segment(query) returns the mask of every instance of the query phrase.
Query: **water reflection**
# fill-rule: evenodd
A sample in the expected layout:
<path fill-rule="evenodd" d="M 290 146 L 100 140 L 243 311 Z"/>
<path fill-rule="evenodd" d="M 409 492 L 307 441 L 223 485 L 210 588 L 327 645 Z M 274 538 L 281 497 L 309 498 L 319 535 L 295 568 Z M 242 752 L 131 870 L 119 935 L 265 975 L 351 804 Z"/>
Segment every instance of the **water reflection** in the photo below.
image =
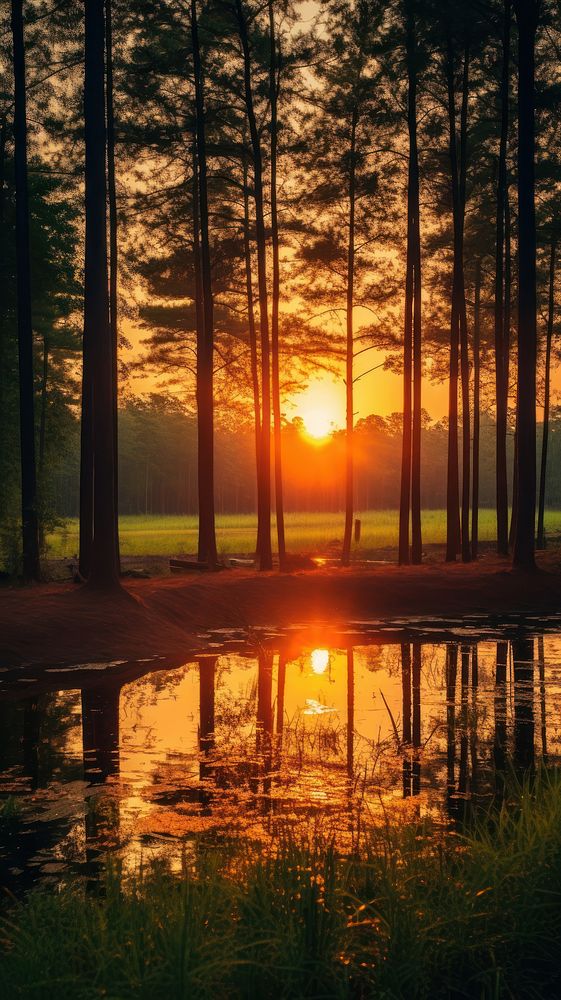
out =
<path fill-rule="evenodd" d="M 3 801 L 10 799 L 9 820 L 0 819 L 0 883 L 13 889 L 70 868 L 95 879 L 105 850 L 117 849 L 133 864 L 146 850 L 156 854 L 197 837 L 229 836 L 241 831 L 257 838 L 272 836 L 282 823 L 321 824 L 347 843 L 359 835 L 362 818 L 399 806 L 461 822 L 470 806 L 489 795 L 501 795 L 510 766 L 524 774 L 542 758 L 557 759 L 561 731 L 560 638 L 521 636 L 510 641 L 422 643 L 416 641 L 386 646 L 350 643 L 346 648 L 263 646 L 254 657 L 225 654 L 202 655 L 180 669 L 154 670 L 136 681 L 120 684 L 118 676 L 71 691 L 49 693 L 0 703 L 0 790 Z"/>

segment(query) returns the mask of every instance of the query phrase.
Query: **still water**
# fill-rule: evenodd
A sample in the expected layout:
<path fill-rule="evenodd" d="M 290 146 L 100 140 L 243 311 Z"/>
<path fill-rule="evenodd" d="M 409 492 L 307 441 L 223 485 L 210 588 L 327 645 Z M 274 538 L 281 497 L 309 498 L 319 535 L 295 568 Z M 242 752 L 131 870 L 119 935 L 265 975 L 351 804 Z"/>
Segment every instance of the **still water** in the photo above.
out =
<path fill-rule="evenodd" d="M 215 843 L 239 834 L 259 844 L 290 824 L 304 832 L 317 829 L 338 839 L 343 849 L 355 847 L 367 822 L 430 814 L 443 822 L 460 822 L 468 807 L 500 793 L 505 773 L 530 769 L 541 759 L 556 763 L 561 751 L 561 635 L 519 631 L 512 638 L 458 637 L 440 641 L 373 642 L 353 629 L 335 644 L 321 643 L 321 632 L 256 637 L 239 652 L 216 636 L 205 652 L 179 668 L 148 660 L 129 671 L 90 664 L 34 679 L 28 672 L 15 683 L 3 677 L 0 688 L 0 885 L 15 891 L 71 873 L 94 876 L 107 850 L 117 852 L 127 866 L 163 856 L 173 864 L 199 839 Z"/>

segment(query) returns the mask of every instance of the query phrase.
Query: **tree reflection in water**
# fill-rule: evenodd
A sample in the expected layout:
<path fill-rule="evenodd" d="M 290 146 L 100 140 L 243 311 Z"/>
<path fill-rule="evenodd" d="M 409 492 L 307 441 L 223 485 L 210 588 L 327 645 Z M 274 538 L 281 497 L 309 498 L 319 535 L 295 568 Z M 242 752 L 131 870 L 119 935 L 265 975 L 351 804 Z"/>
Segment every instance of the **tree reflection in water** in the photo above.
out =
<path fill-rule="evenodd" d="M 9 872 L 23 869 L 40 877 L 59 865 L 81 867 L 93 881 L 105 850 L 151 842 L 160 831 L 178 844 L 196 835 L 198 822 L 207 833 L 220 826 L 232 834 L 261 823 L 262 835 L 272 835 L 281 822 L 322 823 L 337 836 L 356 836 L 363 806 L 372 815 L 398 801 L 461 823 L 476 800 L 503 794 L 505 776 L 511 765 L 522 775 L 533 770 L 537 757 L 550 760 L 561 735 L 561 688 L 556 671 L 558 639 L 535 639 L 520 635 L 479 644 L 465 640 L 430 645 L 416 641 L 390 646 L 353 642 L 337 647 L 319 646 L 298 650 L 293 643 L 261 646 L 255 656 L 213 652 L 178 670 L 146 670 L 146 675 L 121 686 L 117 673 L 96 683 L 90 679 L 79 692 L 50 692 L 0 699 L 3 733 L 0 742 L 2 791 L 17 802 L 17 839 L 0 828 L 0 858 L 5 886 L 14 881 Z M 540 712 L 536 746 L 535 705 Z"/>

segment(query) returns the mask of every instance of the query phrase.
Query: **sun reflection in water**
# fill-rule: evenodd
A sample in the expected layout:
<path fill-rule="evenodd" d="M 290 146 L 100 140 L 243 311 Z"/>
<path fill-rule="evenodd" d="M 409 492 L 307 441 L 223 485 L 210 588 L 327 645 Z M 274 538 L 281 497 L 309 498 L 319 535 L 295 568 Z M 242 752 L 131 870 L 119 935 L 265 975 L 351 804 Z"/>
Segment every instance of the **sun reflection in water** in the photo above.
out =
<path fill-rule="evenodd" d="M 324 674 L 329 665 L 329 650 L 318 648 L 312 651 L 311 656 L 311 664 L 313 673 L 320 675 Z"/>

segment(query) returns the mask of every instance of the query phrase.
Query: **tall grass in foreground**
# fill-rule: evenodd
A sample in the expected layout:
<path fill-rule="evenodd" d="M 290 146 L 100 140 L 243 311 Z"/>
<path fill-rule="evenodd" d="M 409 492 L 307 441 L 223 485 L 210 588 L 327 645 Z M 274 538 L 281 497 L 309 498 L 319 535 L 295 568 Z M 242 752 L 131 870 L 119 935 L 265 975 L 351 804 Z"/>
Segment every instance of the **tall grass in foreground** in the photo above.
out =
<path fill-rule="evenodd" d="M 450 835 L 426 823 L 369 830 L 360 857 L 341 858 L 328 842 L 295 843 L 289 836 L 260 856 L 246 847 L 198 848 L 185 862 L 182 878 L 155 869 L 128 878 L 114 867 L 93 895 L 70 885 L 58 893 L 38 891 L 10 910 L 1 923 L 0 995 L 4 998 L 146 998 L 314 998 L 555 997 L 561 990 L 561 775 L 544 773 L 518 790 L 508 804 L 478 820 L 467 835 Z"/>

